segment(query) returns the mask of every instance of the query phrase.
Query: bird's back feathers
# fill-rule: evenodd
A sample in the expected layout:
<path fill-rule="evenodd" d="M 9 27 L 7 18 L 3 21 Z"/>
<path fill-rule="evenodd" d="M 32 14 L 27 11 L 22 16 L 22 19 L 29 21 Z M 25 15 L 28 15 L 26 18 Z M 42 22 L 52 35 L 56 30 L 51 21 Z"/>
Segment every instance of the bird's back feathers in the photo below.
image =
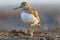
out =
<path fill-rule="evenodd" d="M 28 9 L 30 13 L 31 13 L 37 18 L 39 22 L 38 21 L 38 26 L 40 26 L 41 28 L 42 23 L 41 25 L 41 21 L 39 17 L 38 13 L 35 9 L 31 8 Z"/>

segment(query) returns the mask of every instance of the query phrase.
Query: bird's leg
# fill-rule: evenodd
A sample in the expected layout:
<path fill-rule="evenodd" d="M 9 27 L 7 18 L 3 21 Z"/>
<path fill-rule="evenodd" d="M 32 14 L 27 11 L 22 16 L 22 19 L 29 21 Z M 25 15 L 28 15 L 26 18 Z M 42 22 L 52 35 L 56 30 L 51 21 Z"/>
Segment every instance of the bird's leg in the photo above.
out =
<path fill-rule="evenodd" d="M 33 33 L 34 29 L 33 28 L 33 24 L 30 24 L 30 33 L 31 37 L 33 37 Z"/>
<path fill-rule="evenodd" d="M 40 35 L 43 36 L 45 35 L 44 30 L 41 26 L 40 28 Z"/>
<path fill-rule="evenodd" d="M 44 34 L 44 30 L 42 26 L 41 22 L 38 22 L 38 27 L 40 28 L 40 32 L 41 36 L 42 36 L 46 35 Z"/>

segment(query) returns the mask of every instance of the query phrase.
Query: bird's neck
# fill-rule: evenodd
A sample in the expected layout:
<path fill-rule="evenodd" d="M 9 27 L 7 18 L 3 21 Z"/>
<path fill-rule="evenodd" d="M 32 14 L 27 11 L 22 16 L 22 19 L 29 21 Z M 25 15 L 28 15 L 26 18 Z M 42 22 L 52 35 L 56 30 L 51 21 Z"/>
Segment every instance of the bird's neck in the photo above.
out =
<path fill-rule="evenodd" d="M 30 14 L 34 12 L 33 9 L 34 8 L 29 7 L 27 8 L 23 8 L 22 11 L 24 12 L 28 12 Z"/>

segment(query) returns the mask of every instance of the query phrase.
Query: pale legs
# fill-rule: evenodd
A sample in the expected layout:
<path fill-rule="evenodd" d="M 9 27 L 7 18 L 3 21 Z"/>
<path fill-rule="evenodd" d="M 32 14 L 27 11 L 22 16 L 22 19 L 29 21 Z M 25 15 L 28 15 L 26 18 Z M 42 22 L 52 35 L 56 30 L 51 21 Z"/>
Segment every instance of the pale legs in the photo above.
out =
<path fill-rule="evenodd" d="M 31 36 L 29 37 L 33 37 L 34 25 L 35 24 L 30 24 L 30 34 Z"/>
<path fill-rule="evenodd" d="M 30 37 L 34 37 L 33 31 L 34 33 L 34 28 L 35 24 L 30 24 Z M 46 35 L 44 33 L 44 31 L 42 27 L 39 27 L 41 31 L 39 32 L 41 32 L 40 35 L 42 36 Z"/>

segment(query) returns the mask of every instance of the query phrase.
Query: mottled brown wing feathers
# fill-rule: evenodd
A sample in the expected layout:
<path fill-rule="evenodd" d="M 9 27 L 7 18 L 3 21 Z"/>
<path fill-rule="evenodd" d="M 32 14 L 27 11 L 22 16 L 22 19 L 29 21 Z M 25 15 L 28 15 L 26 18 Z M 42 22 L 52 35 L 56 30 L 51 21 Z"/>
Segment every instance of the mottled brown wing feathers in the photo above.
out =
<path fill-rule="evenodd" d="M 31 13 L 39 20 L 38 25 L 40 28 L 41 26 L 41 21 L 39 17 L 38 12 L 36 10 L 32 8 L 28 8 L 28 10 L 30 13 L 31 15 Z"/>
<path fill-rule="evenodd" d="M 38 12 L 34 9 L 32 10 L 34 11 L 33 14 L 38 20 L 39 20 L 38 25 L 39 26 L 41 27 L 42 23 L 41 25 L 41 21 L 39 17 Z"/>
<path fill-rule="evenodd" d="M 37 11 L 33 9 L 34 13 L 33 11 L 33 14 L 39 21 L 40 19 L 38 15 L 38 12 Z"/>
<path fill-rule="evenodd" d="M 40 19 L 38 15 L 38 13 L 35 9 L 31 8 L 28 8 L 29 13 L 34 15 L 39 21 Z"/>

